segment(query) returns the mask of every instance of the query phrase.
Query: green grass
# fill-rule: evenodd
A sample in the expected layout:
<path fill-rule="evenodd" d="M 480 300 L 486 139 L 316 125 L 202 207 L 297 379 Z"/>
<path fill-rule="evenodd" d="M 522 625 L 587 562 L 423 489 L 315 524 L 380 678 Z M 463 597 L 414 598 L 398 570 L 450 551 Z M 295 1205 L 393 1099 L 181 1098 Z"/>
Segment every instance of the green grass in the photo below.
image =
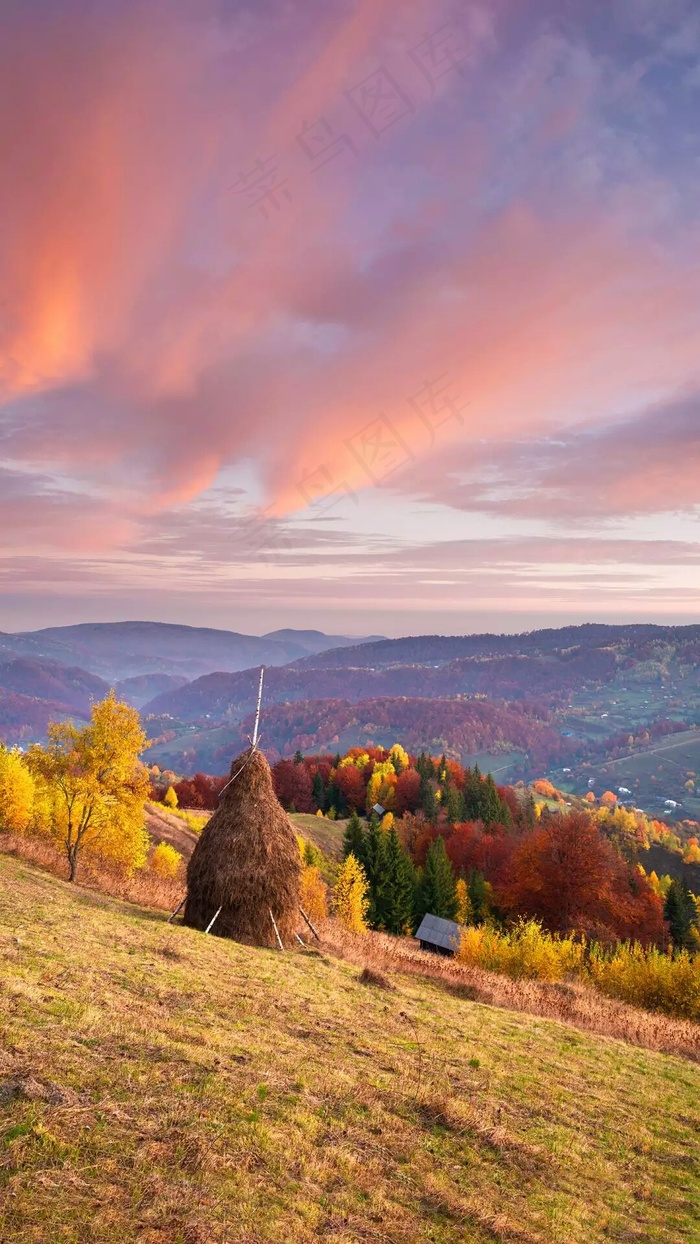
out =
<path fill-rule="evenodd" d="M 292 813 L 290 817 L 298 832 L 303 838 L 311 839 L 330 859 L 339 859 L 342 854 L 342 845 L 344 832 L 347 824 L 347 820 L 339 820 L 333 821 L 310 814 Z"/>
<path fill-rule="evenodd" d="M 543 1020 L 459 998 L 438 982 L 394 975 L 390 991 L 359 983 L 357 967 L 318 953 L 256 950 L 166 924 L 160 915 L 69 886 L 10 857 L 0 860 L 0 1240 L 26 1244 L 304 1244 L 308 1241 L 458 1244 L 587 1244 L 602 1241 L 676 1244 L 700 1240 L 700 1177 L 697 1158 L 700 1076 L 697 1065 Z"/>

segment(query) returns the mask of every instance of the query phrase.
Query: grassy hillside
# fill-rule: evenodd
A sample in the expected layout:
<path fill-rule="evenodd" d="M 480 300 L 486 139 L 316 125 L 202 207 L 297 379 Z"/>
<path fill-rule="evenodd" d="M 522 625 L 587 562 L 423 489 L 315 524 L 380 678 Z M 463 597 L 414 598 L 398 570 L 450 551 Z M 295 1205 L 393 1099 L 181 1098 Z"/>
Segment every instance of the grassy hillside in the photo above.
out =
<path fill-rule="evenodd" d="M 560 1024 L 469 1001 L 435 982 L 395 975 L 390 991 L 360 983 L 357 967 L 318 953 L 259 951 L 165 924 L 161 916 L 68 886 L 15 860 L 0 856 L 0 1238 L 20 1244 L 31 1241 L 72 1244 L 301 1244 L 307 1241 L 460 1244 L 617 1241 L 678 1242 L 700 1240 L 700 1186 L 696 1142 L 700 1119 L 698 1067 L 689 1062 L 594 1037 Z"/>

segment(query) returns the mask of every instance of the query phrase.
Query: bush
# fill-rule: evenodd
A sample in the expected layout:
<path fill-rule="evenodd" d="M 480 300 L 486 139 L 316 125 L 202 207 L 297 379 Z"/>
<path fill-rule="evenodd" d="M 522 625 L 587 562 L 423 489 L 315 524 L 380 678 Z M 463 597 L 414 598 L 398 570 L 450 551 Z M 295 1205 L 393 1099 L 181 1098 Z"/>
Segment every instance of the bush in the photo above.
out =
<path fill-rule="evenodd" d="M 174 879 L 178 874 L 183 857 L 174 847 L 162 841 L 154 848 L 149 861 L 149 869 L 161 878 Z"/>
<path fill-rule="evenodd" d="M 568 975 L 574 975 L 580 972 L 584 956 L 584 945 L 570 937 L 548 934 L 537 920 L 520 920 L 510 931 L 500 932 L 487 926 L 469 927 L 463 930 L 457 960 L 463 964 L 505 974 L 515 979 L 529 978 L 550 981 L 557 981 Z"/>
<path fill-rule="evenodd" d="M 656 948 L 645 949 L 637 943 L 625 943 L 610 951 L 592 945 L 588 965 L 588 974 L 591 981 L 601 992 L 639 1007 L 700 1022 L 700 957 L 684 949 L 676 953 L 660 951 Z"/>

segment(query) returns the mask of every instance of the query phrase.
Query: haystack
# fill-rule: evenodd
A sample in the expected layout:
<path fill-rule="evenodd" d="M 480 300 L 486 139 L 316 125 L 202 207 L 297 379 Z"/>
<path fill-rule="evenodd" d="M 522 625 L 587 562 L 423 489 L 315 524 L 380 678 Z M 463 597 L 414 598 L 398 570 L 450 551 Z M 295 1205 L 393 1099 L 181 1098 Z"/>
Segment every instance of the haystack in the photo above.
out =
<path fill-rule="evenodd" d="M 204 931 L 221 906 L 212 933 L 257 946 L 277 946 L 271 911 L 285 947 L 293 942 L 299 919 L 301 861 L 297 838 L 291 822 L 279 803 L 274 792 L 270 767 L 261 752 L 252 747 L 236 758 L 231 765 L 231 781 L 223 793 L 218 807 L 205 827 L 195 847 L 187 868 L 187 896 L 184 914 L 185 924 Z"/>

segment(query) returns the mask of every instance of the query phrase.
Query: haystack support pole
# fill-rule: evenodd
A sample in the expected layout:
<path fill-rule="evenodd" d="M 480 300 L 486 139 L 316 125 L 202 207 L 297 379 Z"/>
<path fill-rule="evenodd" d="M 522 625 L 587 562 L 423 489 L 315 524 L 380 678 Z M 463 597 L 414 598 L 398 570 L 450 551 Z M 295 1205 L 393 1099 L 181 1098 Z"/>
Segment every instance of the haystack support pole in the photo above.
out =
<path fill-rule="evenodd" d="M 270 907 L 269 912 L 270 916 L 274 929 L 279 948 L 281 950 L 285 949 L 284 948 L 274 916 Z"/>
<path fill-rule="evenodd" d="M 252 742 L 254 748 L 257 744 L 262 696 L 264 672 L 264 666 L 261 666 L 256 712 Z"/>
<path fill-rule="evenodd" d="M 186 901 L 186 895 L 185 895 L 171 915 L 168 918 L 167 923 L 170 924 L 174 919 L 182 908 Z"/>
<path fill-rule="evenodd" d="M 299 910 L 308 926 L 313 934 L 319 942 L 321 941 L 320 937 L 303 908 L 300 905 Z"/>
<path fill-rule="evenodd" d="M 222 906 L 220 906 L 212 918 L 205 930 L 206 935 L 210 932 L 222 909 Z"/>

